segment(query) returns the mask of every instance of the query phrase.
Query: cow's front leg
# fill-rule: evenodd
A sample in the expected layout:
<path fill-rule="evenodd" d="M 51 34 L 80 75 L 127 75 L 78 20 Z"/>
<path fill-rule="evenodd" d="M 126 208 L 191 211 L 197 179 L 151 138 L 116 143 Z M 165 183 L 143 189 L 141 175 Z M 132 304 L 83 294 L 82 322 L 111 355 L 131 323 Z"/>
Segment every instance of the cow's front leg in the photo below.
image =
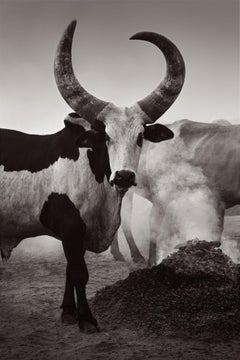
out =
<path fill-rule="evenodd" d="M 62 240 L 63 247 L 67 262 L 67 270 L 66 287 L 62 306 L 63 308 L 63 313 L 72 312 L 74 308 L 74 288 L 76 289 L 77 301 L 77 308 L 76 314 L 80 329 L 84 331 L 89 331 L 98 330 L 97 321 L 93 316 L 89 307 L 86 297 L 86 285 L 88 281 L 88 272 L 84 257 L 85 251 L 83 245 L 83 240 L 86 234 L 86 226 L 82 219 L 78 210 L 65 193 L 63 194 L 52 193 L 44 205 L 41 213 L 40 220 L 44 226 L 52 231 L 56 236 Z"/>
<path fill-rule="evenodd" d="M 69 271 L 69 266 L 67 265 L 66 271 L 66 275 L 65 290 L 63 300 L 61 307 L 63 309 L 62 312 L 62 322 L 68 324 L 75 324 L 77 320 L 77 311 L 75 299 L 74 294 L 74 284 L 71 278 Z"/>
<path fill-rule="evenodd" d="M 71 239 L 62 240 L 65 255 L 67 259 L 69 275 L 73 283 L 76 290 L 77 300 L 77 310 L 76 314 L 80 330 L 88 332 L 92 332 L 98 330 L 98 325 L 96 320 L 93 316 L 88 304 L 86 296 L 86 286 L 89 277 L 87 268 L 84 257 L 84 252 L 82 249 L 81 242 L 79 239 L 68 241 Z M 67 302 L 63 308 L 63 313 L 69 310 Z M 71 301 L 71 297 L 67 300 Z"/>

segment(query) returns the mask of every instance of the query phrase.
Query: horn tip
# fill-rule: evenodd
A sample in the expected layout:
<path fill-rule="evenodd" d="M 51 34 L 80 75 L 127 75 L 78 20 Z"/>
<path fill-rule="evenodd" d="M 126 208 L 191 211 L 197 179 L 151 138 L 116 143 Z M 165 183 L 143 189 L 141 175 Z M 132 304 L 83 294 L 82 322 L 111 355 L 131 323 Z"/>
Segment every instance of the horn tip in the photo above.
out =
<path fill-rule="evenodd" d="M 77 20 L 75 18 L 72 22 L 71 20 L 70 26 L 74 26 L 75 27 L 77 23 Z"/>
<path fill-rule="evenodd" d="M 73 32 L 74 32 L 76 27 L 77 21 L 78 20 L 73 20 L 73 22 L 72 20 L 68 26 L 67 30 Z"/>
<path fill-rule="evenodd" d="M 148 32 L 139 32 L 135 34 L 128 39 L 130 40 L 143 40 L 146 35 L 150 33 Z"/>
<path fill-rule="evenodd" d="M 138 33 L 135 34 L 129 38 L 129 40 L 133 40 L 137 38 L 136 37 Z"/>

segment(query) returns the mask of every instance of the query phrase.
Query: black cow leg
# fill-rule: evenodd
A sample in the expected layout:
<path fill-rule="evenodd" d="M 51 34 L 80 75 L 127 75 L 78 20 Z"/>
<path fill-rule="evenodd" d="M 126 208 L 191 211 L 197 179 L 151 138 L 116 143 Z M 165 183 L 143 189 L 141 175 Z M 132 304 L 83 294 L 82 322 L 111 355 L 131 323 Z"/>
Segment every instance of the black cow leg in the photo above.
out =
<path fill-rule="evenodd" d="M 66 277 L 65 290 L 63 300 L 61 307 L 63 309 L 62 312 L 61 319 L 62 317 L 62 322 L 68 324 L 75 324 L 77 321 L 77 311 L 75 299 L 74 294 L 74 284 L 70 276 L 69 269 L 68 265 L 67 264 L 66 273 Z"/>
<path fill-rule="evenodd" d="M 85 332 L 92 332 L 99 331 L 99 329 L 98 324 L 96 320 L 93 316 L 88 304 L 86 296 L 86 286 L 85 286 L 88 280 L 88 272 L 86 264 L 84 259 L 83 257 L 82 270 L 83 270 L 82 275 L 82 281 L 77 283 L 76 287 L 77 301 L 78 304 L 77 309 L 77 314 L 79 329 Z"/>
<path fill-rule="evenodd" d="M 86 332 L 94 332 L 98 330 L 98 325 L 96 320 L 93 316 L 89 307 L 86 296 L 86 286 L 89 277 L 87 268 L 84 257 L 84 252 L 81 248 L 81 241 L 78 240 L 73 242 L 69 241 L 62 241 L 64 250 L 68 263 L 69 275 L 72 280 L 76 290 L 77 300 L 77 319 L 79 326 L 80 330 Z"/>
<path fill-rule="evenodd" d="M 77 318 L 80 330 L 88 332 L 93 332 L 98 330 L 97 321 L 93 316 L 89 307 L 86 296 L 86 286 L 89 277 L 87 268 L 84 257 L 84 251 L 82 245 L 81 236 L 81 232 L 78 228 L 79 222 L 73 222 L 73 217 L 70 222 L 71 222 L 71 226 L 67 232 L 67 234 L 63 234 L 62 238 L 62 242 L 64 251 L 68 264 L 68 272 L 74 286 L 76 290 L 77 300 Z M 65 227 L 64 230 L 65 233 Z"/>
<path fill-rule="evenodd" d="M 72 311 L 74 304 L 74 288 L 76 289 L 77 301 L 77 319 L 79 324 L 79 328 L 83 331 L 92 332 L 98 330 L 97 321 L 93 316 L 89 307 L 86 297 L 86 285 L 88 281 L 88 272 L 84 257 L 83 239 L 86 234 L 86 226 L 81 217 L 79 212 L 75 206 L 65 194 L 52 193 L 49 197 L 47 201 L 44 205 L 41 214 L 40 219 L 43 225 L 54 232 L 62 241 L 64 251 L 67 261 L 67 270 L 66 287 L 63 302 L 63 312 L 69 311 L 68 305 Z"/>

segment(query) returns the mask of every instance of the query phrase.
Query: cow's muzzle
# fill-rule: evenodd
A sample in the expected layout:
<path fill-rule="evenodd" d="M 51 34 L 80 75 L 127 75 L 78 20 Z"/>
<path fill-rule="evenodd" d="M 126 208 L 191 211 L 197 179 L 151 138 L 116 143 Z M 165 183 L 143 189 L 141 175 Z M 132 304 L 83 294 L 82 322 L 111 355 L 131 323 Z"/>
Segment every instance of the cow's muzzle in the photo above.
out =
<path fill-rule="evenodd" d="M 114 178 L 112 181 L 112 184 L 115 184 L 117 187 L 127 189 L 131 187 L 132 186 L 136 186 L 135 177 L 136 179 L 135 173 L 129 170 L 119 170 L 121 171 L 116 171 Z"/>

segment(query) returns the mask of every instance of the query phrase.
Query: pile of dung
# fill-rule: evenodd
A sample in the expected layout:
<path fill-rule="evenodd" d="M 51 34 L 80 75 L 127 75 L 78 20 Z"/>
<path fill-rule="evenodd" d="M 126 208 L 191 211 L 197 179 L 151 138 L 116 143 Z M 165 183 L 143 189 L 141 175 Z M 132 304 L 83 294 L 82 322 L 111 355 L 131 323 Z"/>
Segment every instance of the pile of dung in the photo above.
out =
<path fill-rule="evenodd" d="M 216 243 L 196 240 L 188 242 L 177 251 L 163 260 L 161 264 L 150 269 L 143 269 L 133 272 L 124 280 L 119 281 L 113 285 L 104 288 L 98 292 L 92 300 L 92 309 L 99 319 L 108 326 L 123 326 L 145 330 L 157 334 L 184 333 L 184 335 L 192 335 L 207 334 L 229 336 L 240 334 L 240 268 L 226 255 L 221 250 Z"/>

